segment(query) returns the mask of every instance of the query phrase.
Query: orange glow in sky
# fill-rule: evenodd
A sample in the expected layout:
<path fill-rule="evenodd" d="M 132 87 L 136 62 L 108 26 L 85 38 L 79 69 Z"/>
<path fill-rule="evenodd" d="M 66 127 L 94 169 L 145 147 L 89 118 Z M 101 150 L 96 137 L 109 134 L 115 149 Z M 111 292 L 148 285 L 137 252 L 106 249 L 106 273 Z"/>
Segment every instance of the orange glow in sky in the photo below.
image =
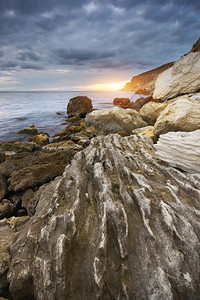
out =
<path fill-rule="evenodd" d="M 123 81 L 119 82 L 103 83 L 94 84 L 83 87 L 81 88 L 83 88 L 89 91 L 89 90 L 98 91 L 116 91 L 121 89 L 125 86 L 126 82 L 127 81 Z"/>

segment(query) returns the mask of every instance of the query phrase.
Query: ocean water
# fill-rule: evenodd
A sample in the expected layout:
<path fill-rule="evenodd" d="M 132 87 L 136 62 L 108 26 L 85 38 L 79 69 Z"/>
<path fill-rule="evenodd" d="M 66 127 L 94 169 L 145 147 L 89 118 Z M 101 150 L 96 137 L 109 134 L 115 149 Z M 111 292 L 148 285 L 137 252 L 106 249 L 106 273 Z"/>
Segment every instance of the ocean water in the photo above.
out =
<path fill-rule="evenodd" d="M 23 129 L 33 124 L 36 126 L 39 131 L 47 131 L 51 137 L 56 133 L 64 129 L 66 125 L 61 125 L 67 117 L 67 113 L 66 113 L 68 101 L 75 96 L 87 96 L 92 100 L 93 108 L 101 109 L 113 107 L 113 101 L 115 97 L 128 97 L 131 101 L 135 101 L 143 95 L 136 95 L 132 92 L 123 92 L 119 91 L 111 92 L 54 92 L 0 92 L 0 142 L 12 140 L 16 140 L 25 141 L 27 137 L 26 135 L 22 135 L 17 133 L 20 129 Z M 56 115 L 57 111 L 61 113 L 61 115 Z"/>

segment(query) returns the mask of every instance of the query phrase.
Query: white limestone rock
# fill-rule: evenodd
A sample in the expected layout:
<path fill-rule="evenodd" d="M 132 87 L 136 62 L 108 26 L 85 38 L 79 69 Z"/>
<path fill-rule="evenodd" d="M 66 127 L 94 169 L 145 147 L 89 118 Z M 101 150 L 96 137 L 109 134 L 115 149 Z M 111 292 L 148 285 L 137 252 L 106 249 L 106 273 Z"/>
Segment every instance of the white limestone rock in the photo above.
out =
<path fill-rule="evenodd" d="M 179 95 L 190 93 L 200 90 L 200 52 L 193 53 L 189 53 L 188 55 L 182 57 L 177 61 L 175 63 L 172 67 L 160 74 L 157 79 L 155 84 L 155 88 L 153 96 L 154 99 L 161 99 L 166 100 L 175 97 Z"/>
<path fill-rule="evenodd" d="M 188 98 L 190 97 L 184 96 L 180 97 L 175 99 L 177 100 L 173 102 L 168 105 L 161 113 L 157 119 L 157 120 L 154 126 L 155 128 L 156 135 L 158 136 L 165 133 L 172 131 L 192 131 L 200 129 L 200 102 L 198 101 L 192 100 Z"/>
<path fill-rule="evenodd" d="M 142 118 L 150 125 L 154 125 L 157 119 L 160 114 L 166 107 L 169 104 L 166 100 L 164 103 L 160 103 L 151 101 L 152 102 L 147 103 L 141 108 L 139 112 Z"/>
<path fill-rule="evenodd" d="M 86 126 L 94 126 L 97 131 L 100 132 L 107 133 L 115 133 L 121 131 L 130 131 L 136 128 L 147 126 L 147 123 L 142 119 L 140 115 L 136 110 L 130 109 L 126 109 L 115 107 L 114 108 L 108 109 L 97 110 L 87 115 L 85 120 Z"/>
<path fill-rule="evenodd" d="M 169 132 L 166 134 L 161 135 L 155 147 L 157 150 L 156 155 L 162 160 L 168 162 L 171 166 L 179 168 L 185 171 L 194 172 L 200 173 L 200 129 L 192 132 Z"/>

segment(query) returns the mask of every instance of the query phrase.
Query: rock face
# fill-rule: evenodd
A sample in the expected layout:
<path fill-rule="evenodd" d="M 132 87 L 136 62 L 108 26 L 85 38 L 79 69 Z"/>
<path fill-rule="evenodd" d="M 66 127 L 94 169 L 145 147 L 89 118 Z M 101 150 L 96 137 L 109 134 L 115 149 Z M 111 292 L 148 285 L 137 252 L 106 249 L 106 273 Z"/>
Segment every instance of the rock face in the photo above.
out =
<path fill-rule="evenodd" d="M 22 153 L 13 155 L 4 161 L 1 165 L 0 169 L 0 173 L 8 179 L 8 190 L 11 192 L 20 192 L 32 187 L 37 186 L 49 181 L 62 174 L 66 165 L 68 164 L 75 153 L 75 150 L 70 149 L 65 151 L 59 151 L 51 153 L 47 153 L 40 151 L 32 153 Z"/>
<path fill-rule="evenodd" d="M 200 52 L 200 37 L 193 46 L 190 52 Z"/>
<path fill-rule="evenodd" d="M 130 83 L 129 81 L 124 88 L 121 90 L 126 91 L 133 91 L 137 94 L 140 94 L 149 95 L 153 93 L 156 79 L 158 75 L 172 66 L 173 66 L 174 62 L 172 62 L 163 65 L 159 67 L 143 73 L 133 77 Z"/>
<path fill-rule="evenodd" d="M 160 114 L 165 108 L 169 103 L 165 102 L 164 103 L 160 103 L 154 102 L 153 101 L 144 105 L 140 110 L 140 114 L 144 121 L 145 120 L 148 124 L 149 125 L 154 125 L 157 119 Z"/>
<path fill-rule="evenodd" d="M 126 109 L 115 107 L 114 108 L 108 109 L 98 110 L 94 111 L 86 116 L 85 122 L 87 126 L 94 126 L 95 128 L 98 132 L 111 133 L 115 133 L 121 131 L 130 131 L 136 128 L 143 127 L 147 125 L 145 121 L 143 120 L 138 112 L 132 109 Z"/>
<path fill-rule="evenodd" d="M 8 298 L 8 288 L 7 273 L 9 268 L 10 260 L 9 246 L 14 240 L 16 232 L 18 232 L 24 224 L 25 224 L 29 217 L 25 216 L 25 217 L 16 218 L 14 217 L 7 219 L 0 220 L 0 295 L 0 299 L 4 299 L 1 296 Z"/>
<path fill-rule="evenodd" d="M 158 135 L 169 132 L 170 131 L 193 131 L 199 129 L 200 129 L 200 101 L 190 100 L 188 97 L 184 96 L 176 99 L 176 101 L 168 105 L 161 113 L 157 119 L 157 120 L 154 126 L 155 128 L 156 134 Z"/>
<path fill-rule="evenodd" d="M 176 61 L 172 67 L 160 74 L 156 81 L 153 96 L 154 99 L 165 99 L 163 100 L 169 99 L 175 97 L 179 95 L 195 92 L 200 90 L 200 52 L 192 52 L 187 55 L 182 57 L 177 61 Z"/>
<path fill-rule="evenodd" d="M 179 168 L 185 171 L 194 172 L 200 173 L 200 129 L 192 132 L 171 132 L 164 134 L 160 136 L 158 142 L 155 146 L 157 150 L 156 155 L 161 159 L 167 162 L 171 165 Z"/>
<path fill-rule="evenodd" d="M 85 117 L 86 113 L 88 113 L 92 111 L 92 104 L 91 99 L 90 99 L 86 96 L 78 96 L 69 100 L 69 102 L 67 108 L 67 113 L 70 117 L 75 116 Z"/>
<path fill-rule="evenodd" d="M 52 182 L 41 196 L 35 214 L 26 224 L 11 247 L 11 264 L 9 272 L 10 292 L 15 300 L 32 299 L 48 300 L 81 299 L 198 299 L 200 291 L 199 267 L 200 255 L 200 226 L 199 222 L 200 196 L 200 180 L 199 175 L 188 175 L 158 162 L 152 145 L 147 138 L 141 137 L 135 135 L 123 138 L 118 135 L 109 135 L 94 138 L 86 149 L 76 154 L 71 164 L 67 166 L 61 178 Z"/>

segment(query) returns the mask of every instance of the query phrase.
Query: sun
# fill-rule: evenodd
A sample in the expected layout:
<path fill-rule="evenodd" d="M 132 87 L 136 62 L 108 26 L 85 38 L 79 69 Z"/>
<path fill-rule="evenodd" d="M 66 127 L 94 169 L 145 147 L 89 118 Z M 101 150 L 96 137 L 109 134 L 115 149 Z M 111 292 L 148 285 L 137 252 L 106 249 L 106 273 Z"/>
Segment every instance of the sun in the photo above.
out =
<path fill-rule="evenodd" d="M 122 81 L 118 82 L 104 83 L 92 84 L 94 85 L 89 85 L 86 87 L 85 88 L 89 90 L 98 91 L 117 91 L 121 89 L 125 86 L 126 82 L 127 81 Z"/>

